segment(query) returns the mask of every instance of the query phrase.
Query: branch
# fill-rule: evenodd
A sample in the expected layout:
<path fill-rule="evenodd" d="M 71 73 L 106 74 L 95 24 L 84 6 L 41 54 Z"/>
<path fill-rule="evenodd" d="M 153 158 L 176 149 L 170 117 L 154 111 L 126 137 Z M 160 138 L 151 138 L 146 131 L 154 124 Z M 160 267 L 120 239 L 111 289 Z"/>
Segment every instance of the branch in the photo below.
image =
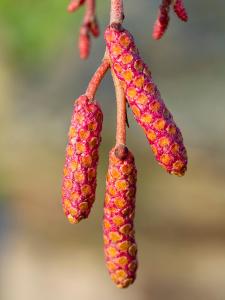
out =
<path fill-rule="evenodd" d="M 115 88 L 116 97 L 117 105 L 117 120 L 116 139 L 116 145 L 126 145 L 126 100 L 125 96 L 124 91 L 119 80 L 116 76 L 112 69 L 112 76 Z"/>
<path fill-rule="evenodd" d="M 110 20 L 110 24 L 115 23 L 117 23 L 122 24 L 122 23 L 124 19 L 124 13 L 123 4 L 123 0 L 111 0 L 111 11 Z"/>
<path fill-rule="evenodd" d="M 101 65 L 99 67 L 96 71 L 91 80 L 92 81 L 90 81 L 85 94 L 89 99 L 90 100 L 94 99 L 96 92 L 103 78 L 110 66 L 110 64 L 109 59 L 105 56 L 102 61 Z"/>

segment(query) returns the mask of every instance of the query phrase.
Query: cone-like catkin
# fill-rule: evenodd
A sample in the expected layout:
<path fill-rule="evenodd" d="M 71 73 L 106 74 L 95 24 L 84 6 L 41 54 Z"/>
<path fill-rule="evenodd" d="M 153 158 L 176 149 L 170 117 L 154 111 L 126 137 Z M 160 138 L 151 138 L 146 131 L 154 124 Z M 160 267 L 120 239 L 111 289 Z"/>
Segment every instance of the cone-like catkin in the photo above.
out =
<path fill-rule="evenodd" d="M 183 21 L 186 22 L 188 21 L 188 15 L 184 5 L 183 0 L 176 0 L 173 7 L 174 9 L 174 11 L 178 17 L 179 18 Z"/>
<path fill-rule="evenodd" d="M 88 217 L 95 198 L 96 182 L 96 175 L 98 159 L 98 150 L 101 139 L 101 133 L 103 117 L 102 112 L 99 106 L 96 102 L 92 102 L 85 96 L 80 96 L 75 104 L 68 136 L 69 139 L 66 151 L 66 159 L 64 167 L 64 173 L 62 191 L 62 202 L 64 211 L 71 224 L 77 223 L 81 220 Z"/>
<path fill-rule="evenodd" d="M 79 46 L 80 58 L 83 59 L 87 59 L 89 57 L 91 44 L 90 37 L 90 35 L 88 31 L 88 29 L 85 25 L 83 26 L 82 26 L 80 30 L 79 41 Z"/>
<path fill-rule="evenodd" d="M 134 235 L 134 227 L 133 222 L 135 206 L 136 182 L 136 175 L 137 173 L 133 156 L 128 150 L 126 156 L 122 159 L 117 158 L 115 154 L 115 148 L 113 148 L 110 153 L 109 160 L 109 167 L 107 176 L 104 212 L 104 222 L 103 226 L 104 234 L 104 249 L 107 267 L 112 279 L 118 287 L 123 288 L 127 287 L 132 284 L 136 277 L 137 261 L 136 255 L 137 251 Z"/>
<path fill-rule="evenodd" d="M 187 164 L 187 157 L 185 148 L 183 144 L 183 139 L 180 131 L 176 125 L 171 114 L 166 107 L 162 99 L 159 91 L 153 81 L 151 74 L 139 54 L 132 36 L 128 31 L 118 26 L 114 25 L 115 26 L 108 27 L 105 33 L 105 37 L 113 69 L 117 77 L 121 80 L 125 93 L 127 99 L 138 123 L 142 126 L 157 160 L 169 173 L 181 176 L 185 173 Z"/>
<path fill-rule="evenodd" d="M 169 13 L 171 2 L 171 0 L 163 0 L 161 5 L 160 6 L 157 19 L 154 25 L 152 37 L 157 40 L 161 38 L 164 34 L 167 29 L 169 23 L 170 17 L 169 18 Z"/>

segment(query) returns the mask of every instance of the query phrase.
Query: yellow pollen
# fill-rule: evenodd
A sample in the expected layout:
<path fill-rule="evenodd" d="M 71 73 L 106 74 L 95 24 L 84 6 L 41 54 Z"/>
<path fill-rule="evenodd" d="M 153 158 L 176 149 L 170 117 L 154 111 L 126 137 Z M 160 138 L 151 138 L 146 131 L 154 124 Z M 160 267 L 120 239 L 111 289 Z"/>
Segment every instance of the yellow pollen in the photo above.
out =
<path fill-rule="evenodd" d="M 125 242 L 121 242 L 118 246 L 121 251 L 127 251 L 131 244 L 129 241 L 123 241 Z"/>
<path fill-rule="evenodd" d="M 71 161 L 70 165 L 69 166 L 72 171 L 75 171 L 77 169 L 78 165 L 77 161 Z"/>
<path fill-rule="evenodd" d="M 123 217 L 117 216 L 116 215 L 113 219 L 114 224 L 118 226 L 121 226 L 124 222 L 124 221 Z"/>
<path fill-rule="evenodd" d="M 114 199 L 114 201 L 115 205 L 119 208 L 123 208 L 124 207 L 126 203 L 124 199 L 122 198 L 118 198 L 120 197 Z"/>
<path fill-rule="evenodd" d="M 76 182 L 80 182 L 79 183 L 83 182 L 85 178 L 84 176 L 85 175 L 81 173 L 83 172 L 76 172 L 74 175 L 74 180 L 75 178 Z"/>
<path fill-rule="evenodd" d="M 67 217 L 69 222 L 72 224 L 78 223 L 77 222 L 77 221 L 70 213 Z"/>
<path fill-rule="evenodd" d="M 71 200 L 73 201 L 77 201 L 80 197 L 80 195 L 76 192 L 75 192 L 71 194 Z"/>
<path fill-rule="evenodd" d="M 121 57 L 123 58 L 121 59 L 123 64 L 129 64 L 131 61 L 132 63 L 133 57 L 131 54 L 125 54 Z"/>
<path fill-rule="evenodd" d="M 121 35 L 121 37 L 119 38 L 119 42 L 122 47 L 128 47 L 130 45 L 131 41 L 129 37 L 125 34 Z"/>
<path fill-rule="evenodd" d="M 122 49 L 121 46 L 120 46 L 116 44 L 114 44 L 111 49 L 112 54 L 116 56 L 117 56 L 122 53 Z"/>
<path fill-rule="evenodd" d="M 112 186 L 109 187 L 109 193 L 113 196 L 117 194 L 115 193 L 117 193 L 115 188 Z"/>
<path fill-rule="evenodd" d="M 126 278 L 128 276 L 126 272 L 123 270 L 117 270 L 115 274 L 118 280 L 122 280 Z"/>
<path fill-rule="evenodd" d="M 93 168 L 91 169 L 89 169 L 88 172 L 88 179 L 91 180 L 94 178 L 95 178 L 96 174 L 96 170 Z"/>
<path fill-rule="evenodd" d="M 148 83 L 144 86 L 144 90 L 149 93 L 152 93 L 154 90 L 154 84 L 150 83 Z"/>
<path fill-rule="evenodd" d="M 131 70 L 127 70 L 125 71 L 124 71 L 122 75 L 125 81 L 126 81 L 130 82 L 133 78 L 133 72 Z"/>
<path fill-rule="evenodd" d="M 161 106 L 159 102 L 158 101 L 154 101 L 151 105 L 150 103 L 150 110 L 152 110 L 154 112 L 158 112 Z"/>
<path fill-rule="evenodd" d="M 109 247 L 107 250 L 108 255 L 111 257 L 115 257 L 117 254 L 117 250 L 113 247 Z"/>
<path fill-rule="evenodd" d="M 154 131 L 151 130 L 147 132 L 147 136 L 149 140 L 153 142 L 154 140 L 155 142 L 156 136 L 156 135 Z"/>
<path fill-rule="evenodd" d="M 85 151 L 85 147 L 82 143 L 78 142 L 76 144 L 76 152 L 79 154 L 83 153 Z"/>
<path fill-rule="evenodd" d="M 76 209 L 72 207 L 69 209 L 69 211 L 72 216 L 76 216 L 78 213 L 77 209 Z"/>
<path fill-rule="evenodd" d="M 171 158 L 170 155 L 166 154 L 164 154 L 160 157 L 162 158 L 160 159 L 163 164 L 167 165 L 171 162 Z"/>
<path fill-rule="evenodd" d="M 134 98 L 136 96 L 137 92 L 135 88 L 131 87 L 130 86 L 127 90 L 127 95 L 132 98 Z"/>
<path fill-rule="evenodd" d="M 148 124 L 151 123 L 153 118 L 152 119 L 152 115 L 148 114 L 144 114 L 146 115 L 143 115 L 141 119 L 142 121 L 143 122 Z"/>
<path fill-rule="evenodd" d="M 69 209 L 71 206 L 71 204 L 69 200 L 67 198 L 65 201 L 64 199 L 63 206 L 67 209 Z"/>
<path fill-rule="evenodd" d="M 165 120 L 161 119 L 159 119 L 154 123 L 154 127 L 158 130 L 163 130 L 164 128 L 166 123 Z"/>
<path fill-rule="evenodd" d="M 121 64 L 115 63 L 114 66 L 115 71 L 119 73 L 123 72 L 122 71 L 122 67 L 119 65 Z"/>
<path fill-rule="evenodd" d="M 148 97 L 144 94 L 140 94 L 139 96 L 138 94 L 137 101 L 137 102 L 143 105 L 145 105 L 148 101 Z"/>
<path fill-rule="evenodd" d="M 128 260 L 126 256 L 123 256 L 119 258 L 118 257 L 117 262 L 118 264 L 123 266 L 127 264 L 128 262 Z"/>
<path fill-rule="evenodd" d="M 76 130 L 72 125 L 69 130 L 69 137 L 71 138 L 75 137 L 76 133 Z"/>
<path fill-rule="evenodd" d="M 115 264 L 111 262 L 107 262 L 107 266 L 108 270 L 112 272 L 113 271 L 117 268 Z"/>
<path fill-rule="evenodd" d="M 83 185 L 81 189 L 82 194 L 85 196 L 87 196 L 91 194 L 91 187 L 90 186 L 86 184 L 87 185 Z"/>
<path fill-rule="evenodd" d="M 161 138 L 159 142 L 159 144 L 161 147 L 165 147 L 169 145 L 169 143 L 170 143 L 168 138 Z"/>
<path fill-rule="evenodd" d="M 110 172 L 112 177 L 115 178 L 119 178 L 121 175 L 119 171 L 115 168 L 110 171 L 112 172 Z"/>
<path fill-rule="evenodd" d="M 122 236 L 116 232 L 110 232 L 109 234 L 109 238 L 113 241 L 111 242 L 117 242 L 121 240 L 122 238 Z"/>
<path fill-rule="evenodd" d="M 109 229 L 110 227 L 110 223 L 106 220 L 104 220 L 104 227 L 105 229 Z"/>
<path fill-rule="evenodd" d="M 83 139 L 87 139 L 89 137 L 90 133 L 87 131 L 83 129 L 81 129 L 79 133 L 80 138 Z"/>
<path fill-rule="evenodd" d="M 67 154 L 68 156 L 72 156 L 74 153 L 74 148 L 72 146 L 68 146 L 67 149 Z"/>
<path fill-rule="evenodd" d="M 115 185 L 118 190 L 123 191 L 127 189 L 128 185 L 128 184 L 126 180 L 119 180 L 117 181 L 116 181 Z"/>
<path fill-rule="evenodd" d="M 137 106 L 133 105 L 132 108 L 134 115 L 138 118 L 139 118 L 141 113 L 140 112 L 139 108 Z"/>
<path fill-rule="evenodd" d="M 144 83 L 144 76 L 140 76 L 138 77 L 134 80 L 134 84 L 139 88 L 142 88 Z"/>
<path fill-rule="evenodd" d="M 180 170 L 182 167 L 183 169 L 184 163 L 181 161 L 180 160 L 176 161 L 173 165 L 173 169 Z"/>
<path fill-rule="evenodd" d="M 64 184 L 65 188 L 67 189 L 71 189 L 72 187 L 72 181 L 70 180 L 66 180 Z"/>

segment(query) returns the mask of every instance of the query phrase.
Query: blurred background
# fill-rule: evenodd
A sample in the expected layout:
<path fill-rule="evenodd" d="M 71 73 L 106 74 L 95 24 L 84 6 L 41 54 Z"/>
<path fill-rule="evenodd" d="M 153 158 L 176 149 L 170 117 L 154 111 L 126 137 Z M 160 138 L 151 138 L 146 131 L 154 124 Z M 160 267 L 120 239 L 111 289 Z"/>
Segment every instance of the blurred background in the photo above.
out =
<path fill-rule="evenodd" d="M 101 230 L 106 171 L 109 151 L 115 143 L 115 98 L 110 73 L 104 79 L 97 95 L 104 112 L 104 126 L 98 173 L 98 185 L 96 201 L 89 219 L 75 226 L 69 224 L 63 214 L 61 206 L 60 191 L 67 135 L 74 99 L 84 92 L 88 82 L 101 60 L 104 50 L 103 36 L 93 41 L 91 55 L 88 61 L 79 61 L 77 45 L 78 33 L 83 14 L 83 9 L 70 16 L 66 11 L 67 1 L 60 0 L 31 1 L 27 0 L 14 1 L 0 0 L 0 223 L 0 299 L 5 300 L 117 299 L 162 300 L 225 300 L 225 294 L 225 98 L 225 2 L 221 0 L 185 1 L 190 17 L 189 24 L 180 23 L 173 14 L 167 34 L 157 43 L 150 38 L 159 0 L 125 0 L 126 17 L 125 25 L 134 34 L 142 56 L 148 64 L 168 106 L 182 130 L 189 156 L 189 170 L 182 179 L 168 175 L 156 163 L 143 133 L 129 112 L 128 146 L 135 155 L 138 172 L 138 182 L 136 224 L 136 236 L 139 248 L 139 264 L 138 277 L 134 285 L 126 290 L 119 290 L 112 284 L 104 264 Z M 102 32 L 109 21 L 109 1 L 98 1 L 97 9 Z"/>

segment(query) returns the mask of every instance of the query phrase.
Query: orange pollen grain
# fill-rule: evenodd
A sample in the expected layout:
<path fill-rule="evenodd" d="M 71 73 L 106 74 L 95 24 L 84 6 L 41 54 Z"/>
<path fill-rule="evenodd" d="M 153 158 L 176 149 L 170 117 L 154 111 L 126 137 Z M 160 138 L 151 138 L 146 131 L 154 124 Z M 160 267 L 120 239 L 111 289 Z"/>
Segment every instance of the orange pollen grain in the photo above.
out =
<path fill-rule="evenodd" d="M 145 105 L 147 103 L 148 99 L 148 97 L 144 94 L 140 94 L 139 96 L 138 94 L 137 101 L 137 102 L 143 105 Z"/>
<path fill-rule="evenodd" d="M 158 130 L 163 130 L 165 126 L 166 122 L 164 121 L 166 120 L 161 119 L 157 120 L 154 124 L 154 127 Z"/>
<path fill-rule="evenodd" d="M 172 144 L 171 151 L 174 155 L 175 154 L 179 151 L 180 147 L 176 142 L 173 146 Z"/>
<path fill-rule="evenodd" d="M 86 184 L 87 185 L 83 185 L 81 189 L 82 194 L 85 196 L 87 196 L 91 194 L 91 187 L 90 186 Z"/>
<path fill-rule="evenodd" d="M 137 118 L 139 118 L 141 114 L 139 108 L 138 107 L 134 105 L 133 107 L 132 105 L 132 110 L 134 114 Z"/>
<path fill-rule="evenodd" d="M 92 163 L 92 159 L 90 155 L 89 155 L 82 157 L 81 162 L 82 160 L 82 165 L 86 167 L 90 167 Z"/>
<path fill-rule="evenodd" d="M 122 68 L 120 65 L 121 64 L 115 63 L 114 66 L 115 71 L 119 73 L 121 73 L 123 69 Z"/>
<path fill-rule="evenodd" d="M 148 114 L 144 114 L 146 115 L 143 115 L 141 119 L 143 123 L 148 123 L 148 124 L 152 122 L 153 118 L 152 119 L 152 115 Z"/>
<path fill-rule="evenodd" d="M 113 242 L 117 242 L 121 240 L 122 238 L 122 237 L 119 233 L 115 232 L 111 232 L 109 233 L 109 237 Z"/>
<path fill-rule="evenodd" d="M 141 72 L 143 69 L 144 68 L 143 63 L 141 60 L 139 60 L 135 62 L 134 67 L 136 70 Z"/>
<path fill-rule="evenodd" d="M 135 88 L 131 87 L 130 86 L 127 90 L 127 95 L 132 98 L 134 98 L 136 96 L 137 92 Z"/>
<path fill-rule="evenodd" d="M 169 145 L 169 143 L 170 143 L 168 138 L 161 138 L 159 142 L 159 144 L 161 147 L 165 147 Z"/>
<path fill-rule="evenodd" d="M 83 129 L 81 129 L 79 133 L 80 138 L 83 139 L 87 139 L 89 137 L 90 133 L 87 131 Z"/>
<path fill-rule="evenodd" d="M 118 198 L 120 197 L 114 199 L 114 201 L 115 205 L 119 208 L 123 208 L 125 205 L 126 204 L 124 199 L 122 198 Z"/>
<path fill-rule="evenodd" d="M 168 165 L 171 161 L 171 159 L 170 155 L 166 154 L 164 154 L 161 156 L 161 160 L 163 164 Z"/>
<path fill-rule="evenodd" d="M 150 83 L 148 83 L 144 86 L 144 90 L 149 93 L 152 93 L 154 90 L 154 84 Z"/>
<path fill-rule="evenodd" d="M 76 144 L 76 152 L 79 154 L 84 152 L 85 151 L 85 147 L 82 143 L 78 142 Z"/>
<path fill-rule="evenodd" d="M 108 255 L 111 257 L 115 257 L 117 254 L 117 250 L 113 247 L 109 247 L 107 250 Z"/>
<path fill-rule="evenodd" d="M 134 84 L 139 88 L 142 88 L 144 83 L 144 76 L 140 76 L 138 77 L 134 80 Z"/>
<path fill-rule="evenodd" d="M 122 225 L 124 222 L 124 221 L 123 217 L 117 216 L 116 215 L 113 219 L 114 224 L 118 226 Z"/>
<path fill-rule="evenodd" d="M 119 41 L 120 45 L 124 47 L 128 47 L 130 45 L 131 41 L 129 37 L 125 34 L 123 34 L 119 39 Z"/>
<path fill-rule="evenodd" d="M 122 50 L 122 49 L 119 45 L 115 44 L 114 44 L 111 49 L 111 52 L 114 53 L 112 54 L 116 56 L 120 54 L 121 54 Z"/>
<path fill-rule="evenodd" d="M 131 70 L 127 70 L 125 71 L 124 71 L 122 75 L 125 81 L 126 81 L 130 82 L 133 78 L 133 72 Z"/>
<path fill-rule="evenodd" d="M 121 59 L 123 64 L 128 64 L 132 62 L 133 58 L 134 57 L 130 54 L 124 54 Z"/>
<path fill-rule="evenodd" d="M 147 132 L 147 136 L 150 141 L 155 141 L 156 137 L 156 135 L 154 131 L 151 130 Z"/>
<path fill-rule="evenodd" d="M 128 185 L 127 181 L 125 180 L 119 180 L 117 181 L 116 181 L 115 185 L 117 189 L 122 191 L 127 189 Z"/>

